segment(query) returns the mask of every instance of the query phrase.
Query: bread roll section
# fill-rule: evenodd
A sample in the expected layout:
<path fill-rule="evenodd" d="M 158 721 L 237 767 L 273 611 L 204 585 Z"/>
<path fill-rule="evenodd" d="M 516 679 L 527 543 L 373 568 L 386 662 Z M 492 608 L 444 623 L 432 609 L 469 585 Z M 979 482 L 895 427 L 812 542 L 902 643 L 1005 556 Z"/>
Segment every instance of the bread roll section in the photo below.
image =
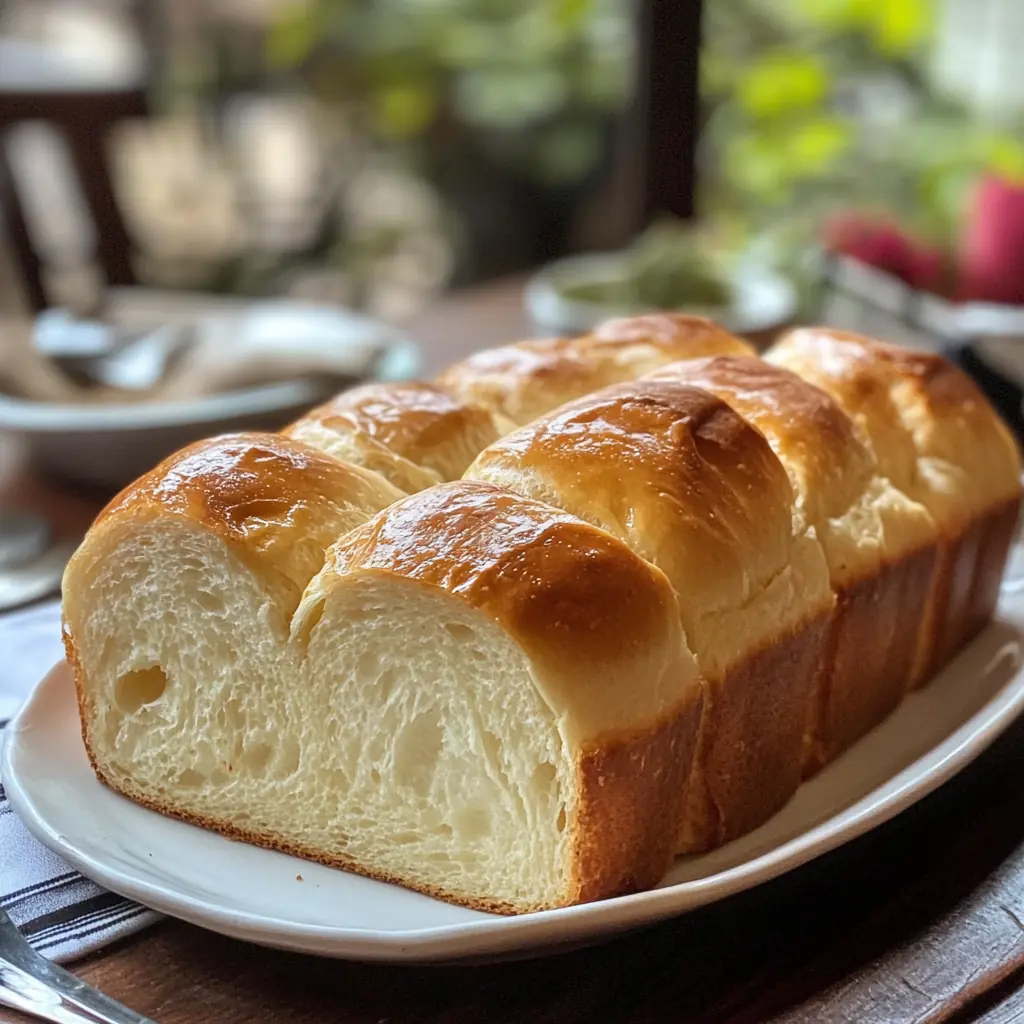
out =
<path fill-rule="evenodd" d="M 616 896 L 657 885 L 676 854 L 708 850 L 756 828 L 786 803 L 804 778 L 846 750 L 965 644 L 993 613 L 1020 501 L 1021 459 L 1013 438 L 968 378 L 940 358 L 821 328 L 790 333 L 761 361 L 746 344 L 702 318 L 659 314 L 611 322 L 580 338 L 520 343 L 470 357 L 430 383 L 370 384 L 344 393 L 277 435 L 238 434 L 187 447 L 126 490 L 99 517 L 67 568 L 64 589 L 65 648 L 75 673 L 86 750 L 101 781 L 147 806 L 234 837 L 371 876 L 478 909 L 515 914 Z"/>
<path fill-rule="evenodd" d="M 565 403 L 606 386 L 638 378 L 667 362 L 722 353 L 754 355 L 751 346 L 705 318 L 668 313 L 662 313 L 610 321 L 591 333 L 579 337 L 525 341 L 477 353 L 441 374 L 438 382 L 465 400 L 481 404 L 516 424 L 525 424 Z"/>
<path fill-rule="evenodd" d="M 295 678 L 299 663 L 289 643 L 290 622 L 308 581 L 322 568 L 326 547 L 402 495 L 381 478 L 356 467 L 344 466 L 303 445 L 277 435 L 234 435 L 186 448 L 120 494 L 99 517 L 66 569 L 63 590 L 64 642 L 76 676 L 86 750 L 100 777 L 117 789 L 159 810 L 200 816 L 214 793 L 228 801 L 242 779 L 263 780 L 272 788 L 295 770 L 300 752 L 286 724 L 301 698 L 283 682 Z M 236 824 L 240 831 L 256 809 L 238 803 Z"/>
<path fill-rule="evenodd" d="M 653 379 L 671 379 L 700 387 L 718 396 L 763 434 L 787 471 L 796 495 L 796 508 L 801 525 L 811 528 L 823 550 L 837 604 L 823 663 L 811 705 L 805 748 L 805 773 L 813 773 L 884 719 L 901 701 L 914 664 L 915 641 L 924 618 L 935 568 L 936 525 L 931 515 L 880 476 L 874 454 L 859 437 L 852 421 L 829 395 L 786 370 L 760 360 L 725 356 L 674 364 L 654 373 Z"/>
<path fill-rule="evenodd" d="M 408 494 L 442 482 L 459 478 L 478 452 L 514 426 L 480 405 L 456 398 L 437 385 L 423 382 L 367 384 L 342 393 L 331 401 L 315 409 L 283 431 L 287 435 L 317 447 L 338 460 L 373 469 Z"/>
<path fill-rule="evenodd" d="M 518 430 L 484 451 L 466 474 L 557 505 L 618 537 L 666 574 L 677 594 L 683 629 L 707 683 L 704 720 L 694 774 L 679 833 L 679 850 L 705 850 L 752 829 L 776 811 L 799 786 L 805 726 L 817 667 L 822 657 L 834 600 L 821 547 L 794 515 L 794 494 L 785 470 L 762 435 L 719 399 L 705 391 L 668 381 L 644 381 L 601 390 Z"/>
<path fill-rule="evenodd" d="M 768 353 L 767 360 L 790 369 L 829 393 L 857 423 L 869 442 L 883 474 L 908 497 L 924 506 L 937 522 L 937 564 L 915 668 L 908 678 L 910 687 L 925 683 L 991 618 L 1019 510 L 1021 490 L 1021 455 L 1013 436 L 969 377 L 938 355 L 898 348 L 845 332 L 807 328 L 787 335 Z"/>
<path fill-rule="evenodd" d="M 308 679 L 332 679 L 335 691 L 324 713 L 337 717 L 332 732 L 341 737 L 338 830 L 354 818 L 364 825 L 349 837 L 345 856 L 362 869 L 491 910 L 524 910 L 594 899 L 656 885 L 672 860 L 674 809 L 686 785 L 700 718 L 700 675 L 682 640 L 674 597 L 665 577 L 607 534 L 549 507 L 479 483 L 440 486 L 396 504 L 336 545 L 304 598 L 293 628 L 306 644 Z"/>

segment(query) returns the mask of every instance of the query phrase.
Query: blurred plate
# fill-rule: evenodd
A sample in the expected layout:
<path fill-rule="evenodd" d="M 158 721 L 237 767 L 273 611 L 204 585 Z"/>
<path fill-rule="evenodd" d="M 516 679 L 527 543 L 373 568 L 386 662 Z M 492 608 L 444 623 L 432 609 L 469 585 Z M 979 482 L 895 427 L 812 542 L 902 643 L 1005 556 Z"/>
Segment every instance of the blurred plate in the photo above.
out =
<path fill-rule="evenodd" d="M 35 402 L 0 393 L 0 428 L 21 436 L 26 442 L 34 465 L 64 478 L 109 490 L 126 485 L 176 449 L 201 438 L 242 429 L 276 430 L 340 390 L 339 379 L 310 377 L 248 387 L 181 401 L 83 405 Z M 372 375 L 377 380 L 407 380 L 419 373 L 421 354 L 417 344 L 380 324 L 383 353 L 374 363 Z M 347 316 L 342 312 L 338 320 L 343 323 Z"/>
<path fill-rule="evenodd" d="M 582 284 L 612 285 L 622 281 L 625 273 L 624 257 L 618 254 L 595 254 L 567 258 L 551 264 L 534 275 L 526 285 L 525 302 L 529 314 L 538 327 L 559 333 L 569 334 L 586 332 L 602 321 L 611 318 L 636 315 L 651 311 L 651 307 L 567 299 L 562 292 L 564 288 Z M 680 307 L 680 311 L 709 317 L 736 334 L 763 332 L 785 324 L 795 312 L 798 300 L 795 287 L 787 278 L 771 270 L 749 262 L 737 268 L 729 278 L 734 300 L 728 307 Z"/>

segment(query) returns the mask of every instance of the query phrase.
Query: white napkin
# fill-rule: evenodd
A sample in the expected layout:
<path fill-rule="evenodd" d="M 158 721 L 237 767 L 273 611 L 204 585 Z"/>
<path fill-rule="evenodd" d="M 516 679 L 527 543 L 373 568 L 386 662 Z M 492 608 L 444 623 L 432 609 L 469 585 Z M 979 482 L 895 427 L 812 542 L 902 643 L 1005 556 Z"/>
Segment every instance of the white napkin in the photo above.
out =
<path fill-rule="evenodd" d="M 0 779 L 0 903 L 35 949 L 54 961 L 63 962 L 81 957 L 159 921 L 160 915 L 108 891 L 89 881 L 36 841 L 23 826 L 7 800 Z M 59 602 L 50 602 L 0 617 L 0 723 L 12 717 L 35 683 L 64 656 L 61 644 Z"/>

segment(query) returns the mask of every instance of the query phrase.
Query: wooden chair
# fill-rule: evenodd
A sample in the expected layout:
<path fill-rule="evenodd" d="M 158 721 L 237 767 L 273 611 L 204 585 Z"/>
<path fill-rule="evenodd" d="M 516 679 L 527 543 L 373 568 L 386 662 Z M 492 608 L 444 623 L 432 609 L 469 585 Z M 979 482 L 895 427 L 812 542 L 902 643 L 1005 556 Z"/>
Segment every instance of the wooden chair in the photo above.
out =
<path fill-rule="evenodd" d="M 112 184 L 106 148 L 107 137 L 114 125 L 125 119 L 143 116 L 147 113 L 146 90 L 139 81 L 107 82 L 95 81 L 41 47 L 0 38 L 0 215 L 21 274 L 29 306 L 38 311 L 49 306 L 42 260 L 35 249 L 9 157 L 2 143 L 11 128 L 21 124 L 43 121 L 66 139 L 72 167 L 96 232 L 95 257 L 108 287 L 134 284 L 130 255 L 131 244 Z"/>

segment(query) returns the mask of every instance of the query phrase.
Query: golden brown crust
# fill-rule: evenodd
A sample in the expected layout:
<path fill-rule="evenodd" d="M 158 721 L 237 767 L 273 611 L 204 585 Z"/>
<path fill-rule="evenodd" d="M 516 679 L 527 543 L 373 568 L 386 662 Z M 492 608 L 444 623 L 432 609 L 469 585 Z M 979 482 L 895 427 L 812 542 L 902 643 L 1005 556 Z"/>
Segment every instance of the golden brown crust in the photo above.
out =
<path fill-rule="evenodd" d="M 263 574 L 287 615 L 293 611 L 308 581 L 322 565 L 323 552 L 337 537 L 401 496 L 400 492 L 375 473 L 337 462 L 303 443 L 274 434 L 244 433 L 201 441 L 178 451 L 120 493 L 99 515 L 68 569 L 70 574 L 78 560 L 88 557 L 96 536 L 107 528 L 123 529 L 132 521 L 166 514 L 186 518 L 223 539 L 253 570 Z"/>
<path fill-rule="evenodd" d="M 831 615 L 818 615 L 734 665 L 708 689 L 688 802 L 687 829 L 683 836 L 682 852 L 702 852 L 727 842 L 763 824 L 791 798 L 799 786 L 806 717 Z"/>
<path fill-rule="evenodd" d="M 680 809 L 685 803 L 702 709 L 702 695 L 698 692 L 656 728 L 589 747 L 579 759 L 574 858 L 575 874 L 571 882 L 572 902 L 585 902 L 652 888 L 664 877 L 674 857 Z"/>
<path fill-rule="evenodd" d="M 816 691 L 804 761 L 804 774 L 809 777 L 884 720 L 901 702 L 913 671 L 917 649 L 915 639 L 920 631 L 935 572 L 937 546 L 929 545 L 904 556 L 881 563 L 875 573 L 837 588 L 837 605 L 823 661 L 830 669 Z"/>
<path fill-rule="evenodd" d="M 755 356 L 756 349 L 706 317 L 674 312 L 658 312 L 649 314 L 606 321 L 582 339 L 583 349 L 593 351 L 610 345 L 617 347 L 627 343 L 641 343 L 661 352 L 666 361 L 704 357 L 716 354 L 731 354 L 741 356 Z"/>
<path fill-rule="evenodd" d="M 912 686 L 916 687 L 926 682 L 955 656 L 989 621 L 997 604 L 1000 586 L 1020 512 L 1020 499 L 1011 498 L 977 517 L 962 529 L 943 538 L 938 555 L 937 581 L 932 594 L 919 670 L 913 675 Z"/>
<path fill-rule="evenodd" d="M 754 353 L 750 346 L 706 319 L 678 314 L 655 314 L 606 322 L 592 333 L 578 337 L 525 341 L 477 353 L 443 373 L 439 379 L 441 385 L 497 411 L 519 425 L 527 423 L 562 404 L 609 385 L 632 380 L 667 362 L 725 352 L 742 355 Z"/>
<path fill-rule="evenodd" d="M 928 679 L 979 629 L 981 611 L 971 611 L 971 595 L 976 587 L 987 596 L 978 599 L 978 609 L 992 610 L 997 586 L 992 581 L 995 566 L 1005 562 L 1008 544 L 1005 526 L 986 561 L 978 524 L 1017 506 L 1021 495 L 1021 458 L 1015 439 L 971 379 L 942 356 L 903 349 L 854 334 L 822 328 L 810 328 L 791 332 L 768 353 L 767 359 L 788 367 L 829 392 L 869 437 L 881 471 L 895 486 L 927 509 L 937 522 L 939 551 L 934 582 L 919 633 L 918 651 L 908 684 L 913 687 Z"/>
<path fill-rule="evenodd" d="M 868 435 L 882 472 L 904 493 L 925 505 L 942 525 L 965 520 L 1020 493 L 1021 458 L 1015 439 L 974 382 L 968 376 L 939 354 L 897 347 L 848 332 L 819 328 L 806 328 L 789 333 L 766 355 L 770 361 L 787 367 L 830 393 Z M 922 460 L 940 460 L 970 477 L 970 486 L 950 485 L 948 494 L 926 475 Z"/>
<path fill-rule="evenodd" d="M 458 479 L 478 452 L 498 438 L 504 429 L 487 408 L 457 398 L 435 383 L 413 382 L 371 383 L 343 392 L 327 403 L 313 410 L 283 432 L 300 439 L 311 424 L 329 431 L 368 438 L 414 464 L 432 471 L 442 481 Z"/>
<path fill-rule="evenodd" d="M 623 539 L 632 548 L 665 571 L 680 597 L 684 623 L 691 640 L 696 606 L 702 615 L 739 607 L 788 564 L 793 526 L 793 493 L 787 474 L 764 437 L 725 403 L 707 392 L 675 382 L 647 380 L 611 387 L 567 405 L 505 437 L 482 452 L 467 474 L 513 487 L 524 480 L 536 480 L 559 506 Z"/>
<path fill-rule="evenodd" d="M 846 513 L 870 483 L 877 469 L 874 457 L 860 439 L 851 420 L 828 394 L 787 370 L 757 359 L 725 355 L 671 364 L 652 373 L 648 379 L 674 380 L 707 390 L 720 398 L 766 436 L 775 451 L 789 468 L 811 525 Z"/>

